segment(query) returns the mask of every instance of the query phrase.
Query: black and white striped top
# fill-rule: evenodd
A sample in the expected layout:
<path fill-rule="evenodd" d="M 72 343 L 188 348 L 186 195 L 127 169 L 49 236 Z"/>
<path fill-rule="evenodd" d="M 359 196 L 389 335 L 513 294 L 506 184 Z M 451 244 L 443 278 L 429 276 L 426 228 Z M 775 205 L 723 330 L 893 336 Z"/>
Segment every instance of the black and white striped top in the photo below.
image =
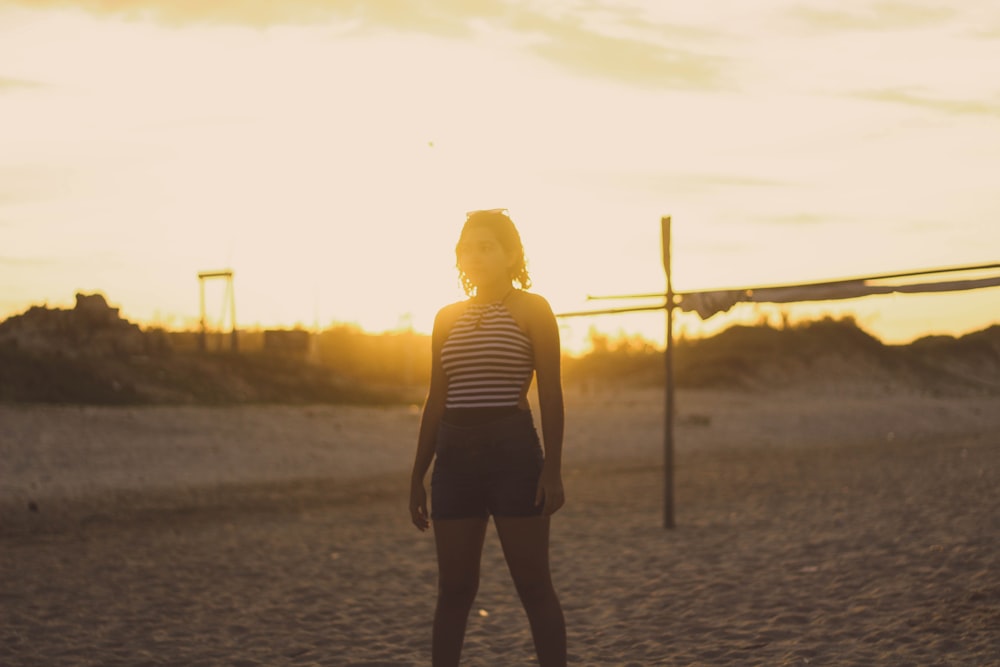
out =
<path fill-rule="evenodd" d="M 442 348 L 441 359 L 447 380 L 446 408 L 471 408 L 516 406 L 534 371 L 534 355 L 531 341 L 518 325 L 502 302 L 487 304 L 470 303 L 452 328 Z"/>

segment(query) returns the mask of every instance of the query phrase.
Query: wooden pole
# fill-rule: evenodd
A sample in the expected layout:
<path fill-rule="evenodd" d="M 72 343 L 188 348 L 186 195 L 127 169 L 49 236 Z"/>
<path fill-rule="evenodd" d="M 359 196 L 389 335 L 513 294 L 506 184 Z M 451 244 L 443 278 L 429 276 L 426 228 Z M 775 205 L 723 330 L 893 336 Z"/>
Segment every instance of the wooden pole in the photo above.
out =
<path fill-rule="evenodd" d="M 673 318 L 674 296 L 672 288 L 671 263 L 671 216 L 663 216 L 661 220 L 661 229 L 663 262 L 666 278 L 666 299 L 665 380 L 665 422 L 664 445 L 664 528 L 671 529 L 675 528 L 674 513 L 674 382 L 673 365 Z"/>
<path fill-rule="evenodd" d="M 233 273 L 231 270 L 227 278 L 229 291 L 231 326 L 231 351 L 238 352 L 238 339 L 236 319 L 235 291 L 234 286 L 234 278 Z"/>
<path fill-rule="evenodd" d="M 199 349 L 203 352 L 207 349 L 206 340 L 207 340 L 206 327 L 205 296 L 205 292 L 204 277 L 199 274 L 200 311 L 200 324 Z"/>
<path fill-rule="evenodd" d="M 228 299 L 232 326 L 231 333 L 231 351 L 237 351 L 237 332 L 233 273 L 231 269 L 216 271 L 204 271 L 198 273 L 200 298 L 201 333 L 199 341 L 200 349 L 205 352 L 207 345 L 207 323 L 205 303 L 205 280 L 211 278 L 226 278 L 226 286 L 223 298 L 224 302 Z M 218 339 L 217 351 L 222 349 L 221 330 Z M 224 326 L 224 313 L 219 328 Z"/>

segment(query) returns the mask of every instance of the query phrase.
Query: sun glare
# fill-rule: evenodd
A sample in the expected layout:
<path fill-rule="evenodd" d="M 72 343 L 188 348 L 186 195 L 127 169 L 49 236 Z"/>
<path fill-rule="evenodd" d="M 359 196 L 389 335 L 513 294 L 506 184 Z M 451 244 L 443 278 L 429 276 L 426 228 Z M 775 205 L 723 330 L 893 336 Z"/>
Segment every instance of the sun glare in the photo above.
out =
<path fill-rule="evenodd" d="M 0 226 L 15 225 L 15 261 L 5 268 L 2 308 L 18 312 L 35 302 L 66 303 L 75 290 L 101 290 L 137 322 L 196 320 L 198 271 L 233 267 L 240 325 L 272 327 L 353 322 L 372 332 L 406 326 L 428 333 L 437 308 L 462 297 L 455 270 L 454 245 L 467 210 L 506 206 L 521 230 L 535 287 L 560 312 L 597 307 L 586 296 L 662 290 L 659 219 L 674 216 L 674 280 L 678 290 L 807 280 L 979 261 L 997 232 L 991 225 L 997 150 L 988 104 L 942 101 L 914 82 L 971 97 L 980 85 L 960 64 L 988 61 L 989 45 L 940 34 L 898 34 L 899 51 L 871 62 L 858 60 L 876 46 L 871 35 L 779 30 L 765 44 L 750 34 L 766 24 L 766 11 L 753 24 L 725 23 L 737 40 L 683 25 L 705 25 L 704 10 L 691 6 L 674 13 L 676 44 L 650 53 L 648 67 L 674 56 L 693 59 L 721 76 L 665 88 L 660 81 L 613 80 L 604 69 L 586 73 L 588 58 L 557 40 L 590 35 L 597 50 L 652 38 L 638 24 L 604 28 L 584 21 L 564 34 L 544 34 L 475 21 L 461 38 L 385 30 L 351 32 L 332 24 L 243 27 L 210 23 L 168 24 L 64 10 L 6 10 L 0 60 L 13 65 L 1 75 L 31 84 L 2 87 Z M 924 331 L 959 330 L 990 321 L 989 294 L 943 297 L 928 315 L 916 297 L 848 304 L 861 320 L 896 340 Z M 664 340 L 661 312 L 561 322 L 567 347 L 581 349 L 591 326 Z M 709 332 L 727 317 L 703 323 L 680 318 L 688 332 Z M 918 50 L 930 42 L 949 55 L 945 66 Z M 785 68 L 790 53 L 809 67 Z M 929 66 L 920 71 L 907 64 L 913 57 Z"/>

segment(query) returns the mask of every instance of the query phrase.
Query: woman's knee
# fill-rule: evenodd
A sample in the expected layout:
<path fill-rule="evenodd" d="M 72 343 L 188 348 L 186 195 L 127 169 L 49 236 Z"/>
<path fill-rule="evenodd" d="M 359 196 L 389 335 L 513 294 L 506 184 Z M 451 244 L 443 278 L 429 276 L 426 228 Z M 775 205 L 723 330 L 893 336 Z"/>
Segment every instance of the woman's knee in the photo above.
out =
<path fill-rule="evenodd" d="M 439 579 L 438 590 L 439 599 L 456 603 L 467 603 L 471 605 L 477 594 L 479 583 L 478 578 L 466 577 L 458 578 L 447 577 Z"/>
<path fill-rule="evenodd" d="M 522 602 L 527 607 L 546 604 L 555 599 L 555 592 L 550 578 L 546 577 L 535 577 L 514 582 L 518 595 Z"/>

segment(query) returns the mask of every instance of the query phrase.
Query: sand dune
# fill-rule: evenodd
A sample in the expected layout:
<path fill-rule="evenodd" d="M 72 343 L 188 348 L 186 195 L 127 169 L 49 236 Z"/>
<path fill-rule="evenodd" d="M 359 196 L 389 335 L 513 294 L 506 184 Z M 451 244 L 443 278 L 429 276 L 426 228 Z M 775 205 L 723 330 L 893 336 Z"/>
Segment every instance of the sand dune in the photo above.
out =
<path fill-rule="evenodd" d="M 568 505 L 554 520 L 553 573 L 566 610 L 572 665 L 989 665 L 1000 660 L 1000 449 L 996 398 L 868 394 L 830 389 L 811 393 L 683 392 L 678 396 L 676 530 L 662 530 L 662 393 L 651 390 L 569 396 L 566 465 Z M 0 405 L 0 597 L 0 665 L 428 665 L 429 625 L 434 598 L 435 566 L 432 540 L 409 527 L 405 509 L 406 482 L 418 416 L 412 407 L 282 406 L 96 408 Z M 527 624 L 507 576 L 495 537 L 489 538 L 484 555 L 483 581 L 469 629 L 464 665 L 533 665 Z"/>

